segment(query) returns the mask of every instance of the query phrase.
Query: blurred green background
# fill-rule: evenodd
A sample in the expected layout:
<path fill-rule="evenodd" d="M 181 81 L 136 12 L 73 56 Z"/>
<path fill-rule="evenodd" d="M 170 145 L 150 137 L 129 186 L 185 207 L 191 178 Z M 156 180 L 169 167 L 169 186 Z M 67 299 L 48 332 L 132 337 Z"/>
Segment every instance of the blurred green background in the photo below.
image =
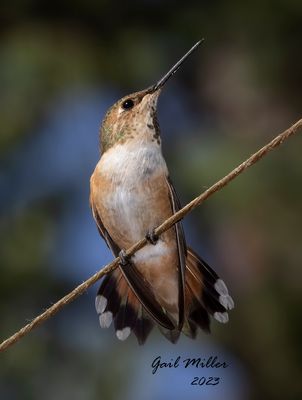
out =
<path fill-rule="evenodd" d="M 157 80 L 197 40 L 204 36 L 205 42 L 167 85 L 159 103 L 159 119 L 162 131 L 163 147 L 176 188 L 183 204 L 208 187 L 261 146 L 301 117 L 302 57 L 302 2 L 297 0 L 253 1 L 168 1 L 148 0 L 127 2 L 97 1 L 55 1 L 12 0 L 1 5 L 0 22 L 0 151 L 1 159 L 0 182 L 0 263 L 1 267 L 0 296 L 1 339 L 7 337 L 113 258 L 97 233 L 88 205 L 89 178 L 98 159 L 98 129 L 106 109 L 121 96 L 148 86 Z M 154 331 L 144 347 L 139 347 L 132 336 L 123 344 L 117 340 L 112 329 L 100 330 L 94 307 L 95 286 L 53 318 L 0 356 L 0 399 L 6 399 L 194 399 L 301 399 L 302 271 L 302 189 L 301 135 L 297 135 L 193 212 L 184 222 L 187 239 L 227 282 L 236 304 L 228 325 L 213 323 L 211 336 L 200 333 L 195 342 L 183 337 L 174 347 Z M 196 357 L 216 354 L 230 365 L 225 371 L 183 370 L 162 370 L 152 376 L 151 363 L 159 354 L 167 362 L 179 355 Z M 221 383 L 214 387 L 194 387 L 189 384 L 195 375 L 204 376 L 212 373 L 221 377 Z"/>

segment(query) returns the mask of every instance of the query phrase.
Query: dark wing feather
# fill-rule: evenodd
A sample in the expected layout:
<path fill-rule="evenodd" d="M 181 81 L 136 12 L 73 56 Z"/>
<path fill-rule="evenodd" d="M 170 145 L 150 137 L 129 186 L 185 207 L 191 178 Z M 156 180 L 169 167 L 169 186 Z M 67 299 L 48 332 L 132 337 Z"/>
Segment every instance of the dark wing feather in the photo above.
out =
<path fill-rule="evenodd" d="M 186 259 L 187 250 L 186 245 L 183 229 L 181 222 L 175 223 L 175 229 L 177 241 L 177 245 L 179 258 L 179 266 L 178 270 L 179 276 L 179 324 L 179 331 L 182 327 L 184 322 L 184 301 L 185 281 Z M 182 208 L 181 207 L 180 202 L 177 195 L 173 185 L 169 177 L 167 177 L 167 183 L 169 190 L 171 205 L 173 214 Z"/>

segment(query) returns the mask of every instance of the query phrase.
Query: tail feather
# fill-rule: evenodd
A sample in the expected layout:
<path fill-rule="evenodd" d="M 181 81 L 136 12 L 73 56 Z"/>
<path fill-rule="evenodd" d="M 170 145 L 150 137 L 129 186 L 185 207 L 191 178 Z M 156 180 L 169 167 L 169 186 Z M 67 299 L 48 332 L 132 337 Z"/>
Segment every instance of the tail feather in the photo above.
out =
<path fill-rule="evenodd" d="M 219 293 L 215 289 L 215 283 L 217 280 L 210 282 L 206 277 L 204 272 L 206 271 L 203 265 L 202 260 L 197 261 L 195 257 L 191 258 L 190 250 L 188 254 L 186 266 L 187 266 L 187 283 L 198 302 L 208 310 L 212 314 L 216 311 L 224 312 L 224 308 L 219 301 Z"/>
<path fill-rule="evenodd" d="M 205 331 L 210 331 L 210 322 L 209 313 L 218 321 L 222 323 L 228 322 L 228 315 L 227 310 L 234 308 L 234 303 L 225 284 L 209 266 L 206 262 L 201 259 L 192 249 L 188 249 L 186 264 L 186 284 L 189 289 L 189 302 L 191 306 L 187 307 L 188 313 L 187 318 L 193 321 Z M 198 302 L 198 306 L 196 306 L 196 301 Z"/>
<path fill-rule="evenodd" d="M 158 326 L 158 327 L 160 331 L 171 343 L 175 344 L 178 340 L 181 332 L 177 329 L 170 330 L 163 327 L 159 325 Z"/>
<path fill-rule="evenodd" d="M 191 262 L 196 264 L 197 265 L 202 264 L 202 270 L 203 280 L 207 281 L 211 284 L 215 284 L 215 283 L 219 278 L 215 271 L 203 260 L 199 257 L 195 251 L 190 248 L 188 248 L 188 254 L 187 261 L 191 261 Z"/>
<path fill-rule="evenodd" d="M 118 289 L 120 285 L 121 281 L 121 276 L 119 276 L 115 273 L 106 276 L 103 281 L 99 289 L 98 294 L 95 301 L 96 310 L 99 315 L 99 323 L 102 328 L 108 328 L 111 324 L 119 308 L 120 304 L 120 297 L 118 293 Z"/>
<path fill-rule="evenodd" d="M 222 323 L 228 322 L 228 315 L 227 311 L 234 307 L 234 303 L 225 284 L 209 266 L 206 262 L 201 259 L 194 251 L 188 248 L 186 260 L 185 283 L 185 308 L 184 323 L 181 331 L 186 335 L 192 338 L 196 337 L 198 327 L 206 332 L 210 332 L 210 316 Z M 139 344 L 144 344 L 153 327 L 156 322 L 143 306 L 125 278 L 120 268 L 118 268 L 106 276 L 102 282 L 96 298 L 96 309 L 98 314 L 101 327 L 107 328 L 114 322 L 117 338 L 124 341 L 133 332 L 137 339 Z M 178 329 L 168 329 L 158 325 L 161 332 L 171 343 L 176 343 L 181 333 Z"/>
<path fill-rule="evenodd" d="M 187 320 L 185 324 L 184 325 L 185 327 L 188 326 L 187 332 L 183 330 L 181 331 L 188 336 L 193 339 L 195 339 L 197 335 L 197 324 L 192 320 Z"/>
<path fill-rule="evenodd" d="M 191 312 L 190 316 L 189 321 L 192 321 L 203 330 L 208 333 L 210 333 L 210 318 L 208 313 L 205 308 L 204 309 L 201 305 L 200 307 L 198 307 Z"/>
<path fill-rule="evenodd" d="M 128 285 L 125 290 L 125 296 L 121 300 L 120 306 L 114 321 L 115 328 L 118 339 L 123 340 L 127 339 L 136 323 L 137 316 L 137 312 L 133 306 L 133 301 L 131 301 L 131 294 L 132 292 Z"/>
<path fill-rule="evenodd" d="M 117 269 L 105 277 L 98 291 L 96 299 L 96 309 L 99 316 L 99 321 L 102 328 L 108 328 L 113 320 L 117 338 L 121 340 L 126 340 L 132 330 L 136 336 L 139 343 L 143 344 L 147 338 L 153 327 L 153 323 L 146 314 L 141 304 L 127 282 L 122 273 L 119 269 Z"/>
<path fill-rule="evenodd" d="M 136 324 L 133 331 L 137 339 L 139 344 L 142 345 L 144 344 L 151 331 L 153 328 L 154 324 L 142 306 L 143 305 L 140 305 L 138 315 L 138 317 L 136 321 Z"/>
<path fill-rule="evenodd" d="M 195 291 L 192 289 L 193 283 L 193 279 L 188 276 L 190 274 L 187 274 L 186 281 L 186 310 L 188 310 L 187 319 L 186 317 L 188 332 L 184 331 L 185 335 L 195 338 L 197 334 L 197 326 L 207 332 L 210 332 L 210 320 L 209 315 L 207 311 L 204 307 L 201 301 L 201 296 L 200 291 Z"/>

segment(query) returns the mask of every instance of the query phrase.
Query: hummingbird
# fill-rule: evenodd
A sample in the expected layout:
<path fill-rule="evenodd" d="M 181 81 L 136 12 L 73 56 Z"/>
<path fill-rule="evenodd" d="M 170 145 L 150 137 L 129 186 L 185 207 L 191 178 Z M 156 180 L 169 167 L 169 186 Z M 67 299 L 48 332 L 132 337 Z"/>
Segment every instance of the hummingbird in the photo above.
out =
<path fill-rule="evenodd" d="M 100 129 L 101 157 L 90 179 L 90 204 L 93 216 L 100 234 L 116 258 L 119 256 L 121 261 L 117 269 L 106 275 L 101 284 L 96 297 L 95 304 L 101 328 L 108 328 L 113 322 L 117 338 L 124 341 L 133 332 L 140 345 L 145 342 L 154 325 L 158 326 L 162 334 L 174 344 L 182 333 L 192 338 L 196 338 L 198 327 L 209 333 L 211 316 L 222 324 L 228 322 L 228 311 L 235 306 L 225 283 L 201 257 L 186 244 L 183 228 L 180 221 L 157 238 L 153 229 L 181 208 L 177 195 L 169 175 L 166 163 L 162 154 L 160 129 L 157 117 L 157 102 L 164 85 L 175 73 L 191 53 L 201 44 L 200 40 L 155 84 L 148 88 L 128 95 L 119 100 L 107 111 Z M 146 236 L 148 243 L 131 257 L 126 257 L 125 250 L 141 239 Z"/>

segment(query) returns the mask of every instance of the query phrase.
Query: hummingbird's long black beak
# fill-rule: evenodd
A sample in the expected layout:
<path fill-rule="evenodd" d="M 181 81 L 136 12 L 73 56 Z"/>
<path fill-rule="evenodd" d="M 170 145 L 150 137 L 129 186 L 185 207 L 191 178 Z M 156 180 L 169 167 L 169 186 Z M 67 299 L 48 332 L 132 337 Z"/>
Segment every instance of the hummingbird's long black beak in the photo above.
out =
<path fill-rule="evenodd" d="M 205 39 L 202 39 L 196 43 L 177 63 L 158 81 L 155 85 L 151 87 L 150 91 L 151 93 L 156 91 L 162 87 L 177 71 L 182 64 L 189 56 L 204 40 Z"/>

